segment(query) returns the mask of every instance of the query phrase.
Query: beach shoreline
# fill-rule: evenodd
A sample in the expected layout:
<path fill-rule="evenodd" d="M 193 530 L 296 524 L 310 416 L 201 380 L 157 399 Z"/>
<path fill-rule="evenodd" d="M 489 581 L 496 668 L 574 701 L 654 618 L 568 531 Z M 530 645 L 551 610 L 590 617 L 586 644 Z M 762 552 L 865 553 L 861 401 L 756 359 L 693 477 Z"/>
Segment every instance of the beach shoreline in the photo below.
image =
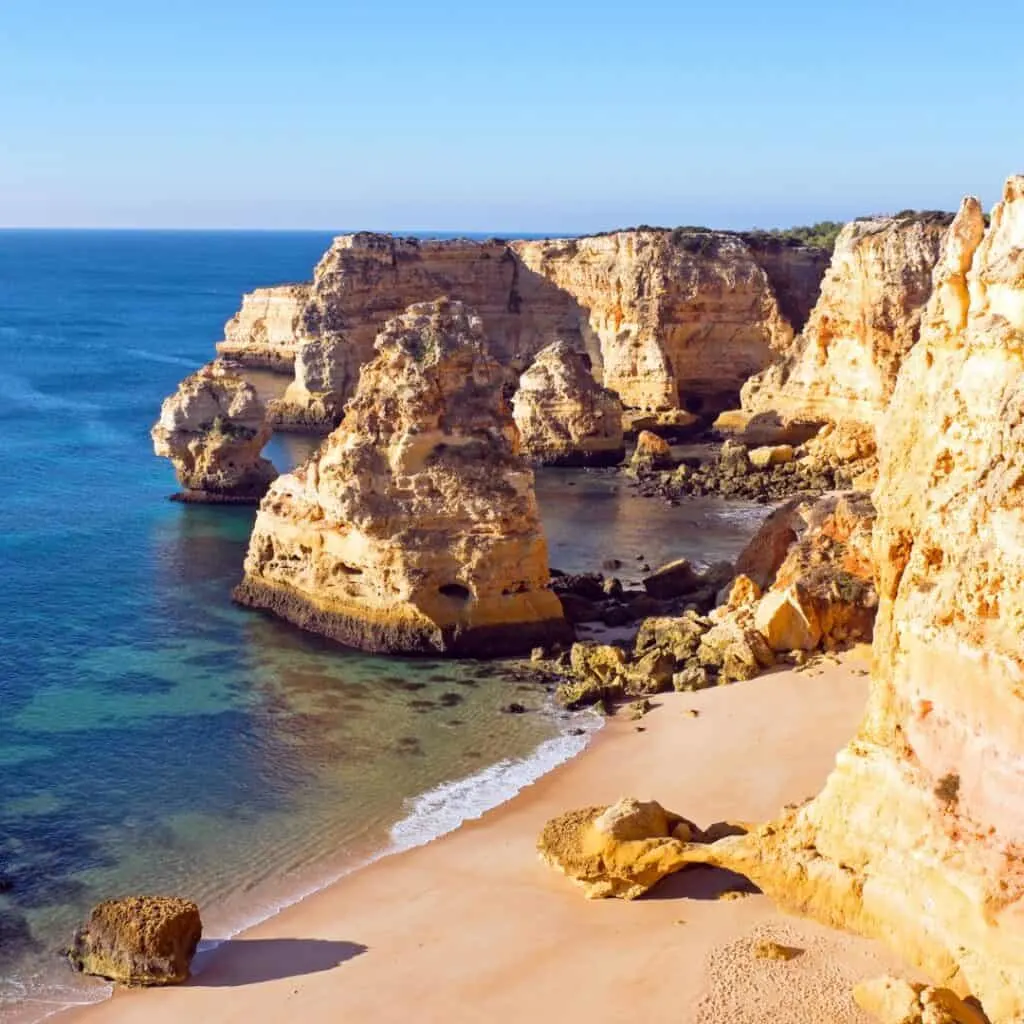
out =
<path fill-rule="evenodd" d="M 861 714 L 867 691 L 867 647 L 804 670 L 779 671 L 745 683 L 695 693 L 658 695 L 654 710 L 638 723 L 621 712 L 576 756 L 522 789 L 515 797 L 428 844 L 378 859 L 243 932 L 197 960 L 194 980 L 182 987 L 157 991 L 118 991 L 110 1001 L 70 1009 L 52 1018 L 62 1024 L 158 1024 L 190 1017 L 206 1022 L 357 1019 L 389 1021 L 414 1013 L 423 1021 L 513 1021 L 557 1016 L 562 1021 L 660 1020 L 748 1024 L 826 1019 L 838 1023 L 867 1021 L 849 998 L 853 983 L 900 967 L 880 945 L 782 915 L 760 894 L 720 900 L 721 891 L 745 889 L 742 879 L 704 868 L 688 869 L 639 902 L 586 901 L 575 885 L 540 863 L 534 844 L 544 821 L 565 810 L 629 795 L 656 800 L 702 825 L 725 818 L 765 821 L 787 803 L 801 801 L 817 791 Z M 789 963 L 757 960 L 749 950 L 757 937 L 771 937 L 804 950 Z"/>

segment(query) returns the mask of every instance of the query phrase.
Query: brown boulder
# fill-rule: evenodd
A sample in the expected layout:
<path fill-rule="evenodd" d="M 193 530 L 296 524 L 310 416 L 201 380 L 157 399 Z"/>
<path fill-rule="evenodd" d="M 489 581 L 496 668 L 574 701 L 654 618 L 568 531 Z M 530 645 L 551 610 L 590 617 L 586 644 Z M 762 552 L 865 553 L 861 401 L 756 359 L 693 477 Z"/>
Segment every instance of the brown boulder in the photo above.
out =
<path fill-rule="evenodd" d="M 176 984 L 188 980 L 191 962 L 202 934 L 202 926 L 198 906 L 191 901 L 174 897 L 135 896 L 105 901 L 94 908 L 85 926 L 76 932 L 67 955 L 73 967 L 78 971 L 135 986 L 147 986 Z"/>

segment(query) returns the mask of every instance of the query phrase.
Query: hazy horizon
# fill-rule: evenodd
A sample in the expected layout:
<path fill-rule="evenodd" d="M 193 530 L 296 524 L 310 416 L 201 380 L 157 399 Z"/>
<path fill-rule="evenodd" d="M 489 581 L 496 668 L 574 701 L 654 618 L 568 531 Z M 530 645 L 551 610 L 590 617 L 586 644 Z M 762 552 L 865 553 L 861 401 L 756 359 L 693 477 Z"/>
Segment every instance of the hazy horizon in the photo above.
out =
<path fill-rule="evenodd" d="M 0 162 L 0 226 L 9 228 L 339 231 L 323 225 L 354 224 L 401 233 L 583 234 L 640 224 L 700 224 L 723 229 L 780 228 L 905 209 L 955 209 L 964 194 L 976 194 L 990 209 L 1006 176 L 1024 170 L 1017 44 L 1024 11 L 990 0 L 977 0 L 968 11 L 943 0 L 866 1 L 846 10 L 801 0 L 712 6 L 636 0 L 627 8 L 599 0 L 522 0 L 513 11 L 457 0 L 428 4 L 382 0 L 373 5 L 323 5 L 311 0 L 179 0 L 173 8 L 147 9 L 127 0 L 55 0 L 43 9 L 33 0 L 9 0 L 0 16 L 0 106 L 5 156 Z"/>

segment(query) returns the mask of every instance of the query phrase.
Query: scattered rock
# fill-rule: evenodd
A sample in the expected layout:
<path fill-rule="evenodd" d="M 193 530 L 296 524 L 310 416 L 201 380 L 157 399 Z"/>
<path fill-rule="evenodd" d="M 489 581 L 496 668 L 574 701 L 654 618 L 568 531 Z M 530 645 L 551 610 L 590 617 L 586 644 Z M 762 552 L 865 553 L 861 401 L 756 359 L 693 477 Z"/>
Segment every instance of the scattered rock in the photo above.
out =
<path fill-rule="evenodd" d="M 804 951 L 796 947 L 786 946 L 772 940 L 762 939 L 755 943 L 752 950 L 754 956 L 759 959 L 783 961 L 789 961 L 800 955 Z"/>
<path fill-rule="evenodd" d="M 683 852 L 695 832 L 695 826 L 682 817 L 667 811 L 654 801 L 646 802 L 625 798 L 608 807 L 589 807 L 562 815 L 548 822 L 538 841 L 538 850 L 543 860 L 582 886 L 588 899 L 613 897 L 632 899 L 642 895 L 663 878 L 684 866 Z"/>
<path fill-rule="evenodd" d="M 702 578 L 687 559 L 683 558 L 663 565 L 643 579 L 643 585 L 648 594 L 657 599 L 669 599 L 685 595 L 699 588 L 702 583 Z"/>

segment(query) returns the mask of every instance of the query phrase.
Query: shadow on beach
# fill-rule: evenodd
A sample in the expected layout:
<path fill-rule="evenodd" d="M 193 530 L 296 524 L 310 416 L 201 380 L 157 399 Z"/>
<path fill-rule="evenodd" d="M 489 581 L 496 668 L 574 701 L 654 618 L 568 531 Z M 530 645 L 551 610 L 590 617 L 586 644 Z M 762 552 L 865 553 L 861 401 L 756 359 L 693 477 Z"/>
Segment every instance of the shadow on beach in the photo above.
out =
<path fill-rule="evenodd" d="M 670 876 L 657 884 L 653 890 L 641 897 L 646 900 L 680 899 L 703 900 L 712 900 L 721 899 L 729 893 L 738 893 L 746 895 L 760 894 L 760 890 L 744 876 L 725 869 L 703 865 L 695 865 Z"/>
<path fill-rule="evenodd" d="M 195 987 L 231 987 L 306 975 L 328 971 L 366 952 L 369 948 L 359 943 L 314 939 L 230 939 L 198 957 L 195 972 L 187 985 Z"/>

